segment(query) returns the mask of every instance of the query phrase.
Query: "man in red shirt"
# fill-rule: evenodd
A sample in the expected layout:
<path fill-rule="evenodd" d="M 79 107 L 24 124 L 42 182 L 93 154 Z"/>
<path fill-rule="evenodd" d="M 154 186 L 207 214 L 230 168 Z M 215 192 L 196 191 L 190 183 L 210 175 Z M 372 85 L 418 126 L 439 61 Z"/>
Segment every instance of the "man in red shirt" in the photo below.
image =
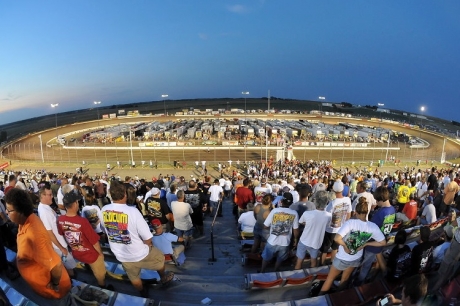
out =
<path fill-rule="evenodd" d="M 254 203 L 254 194 L 252 190 L 248 188 L 250 181 L 247 177 L 243 181 L 243 186 L 238 188 L 235 193 L 236 199 L 236 203 L 238 207 L 238 218 L 242 213 L 246 212 L 248 202 L 249 203 Z"/>
<path fill-rule="evenodd" d="M 67 215 L 61 215 L 58 219 L 58 223 L 57 225 L 59 234 L 63 235 L 66 241 L 71 248 L 73 257 L 77 260 L 90 266 L 97 281 L 99 286 L 113 291 L 113 286 L 111 285 L 106 286 L 105 280 L 106 270 L 104 258 L 99 242 L 100 237 L 94 230 L 87 219 L 78 215 L 79 205 L 78 201 L 82 199 L 82 196 L 75 190 L 65 194 L 63 201 L 64 205 L 67 211 Z"/>
<path fill-rule="evenodd" d="M 8 186 L 5 188 L 4 193 L 5 194 L 6 194 L 12 189 L 15 187 L 17 180 L 16 176 L 14 175 L 10 175 L 8 179 Z"/>
<path fill-rule="evenodd" d="M 417 218 L 418 206 L 413 194 L 412 193 L 409 197 L 410 201 L 406 203 L 402 211 L 403 212 L 398 212 L 396 215 L 396 219 L 405 222 L 413 220 Z"/>

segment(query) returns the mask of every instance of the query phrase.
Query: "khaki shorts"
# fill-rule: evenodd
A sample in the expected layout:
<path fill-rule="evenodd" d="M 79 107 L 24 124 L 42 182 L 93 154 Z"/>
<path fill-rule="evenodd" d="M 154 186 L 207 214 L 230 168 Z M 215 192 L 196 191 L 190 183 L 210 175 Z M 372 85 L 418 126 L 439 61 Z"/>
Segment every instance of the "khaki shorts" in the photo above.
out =
<path fill-rule="evenodd" d="M 100 255 L 99 255 L 96 261 L 88 265 L 90 266 L 97 281 L 103 283 L 105 278 L 106 272 L 106 268 L 104 260 L 104 256 Z"/>
<path fill-rule="evenodd" d="M 141 269 L 154 270 L 160 270 L 164 268 L 165 258 L 163 254 L 158 248 L 152 247 L 148 255 L 143 259 L 137 262 L 123 262 L 122 265 L 128 277 L 131 281 L 140 280 L 140 275 Z"/>

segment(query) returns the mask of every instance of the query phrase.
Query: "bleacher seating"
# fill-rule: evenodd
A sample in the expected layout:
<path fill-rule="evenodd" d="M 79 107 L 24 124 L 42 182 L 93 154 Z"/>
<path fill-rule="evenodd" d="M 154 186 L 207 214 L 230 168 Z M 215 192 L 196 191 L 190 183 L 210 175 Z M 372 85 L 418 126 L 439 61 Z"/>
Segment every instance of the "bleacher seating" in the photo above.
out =
<path fill-rule="evenodd" d="M 31 301 L 26 297 L 19 292 L 14 288 L 0 278 L 0 286 L 5 293 L 9 300 L 12 305 L 27 306 L 38 306 L 38 305 Z"/>
<path fill-rule="evenodd" d="M 263 273 L 254 273 L 245 275 L 245 285 L 246 289 L 260 289 L 277 288 L 287 286 L 293 286 L 306 285 L 310 284 L 314 281 L 319 277 L 319 280 L 323 280 L 327 275 L 329 271 L 330 267 L 328 266 L 324 266 L 315 268 L 286 271 L 279 272 Z"/>
<path fill-rule="evenodd" d="M 346 300 L 349 305 L 357 305 L 370 303 L 378 297 L 388 292 L 395 292 L 401 288 L 400 283 L 390 283 L 385 280 L 378 280 L 372 283 L 319 297 L 307 298 L 276 303 L 256 304 L 265 306 L 272 305 L 287 305 L 291 306 L 296 305 L 344 305 L 342 301 Z M 308 288 L 312 283 L 326 279 L 329 271 L 329 266 L 323 266 L 314 268 L 307 268 L 298 270 L 284 271 L 268 273 L 254 273 L 245 275 L 245 285 L 246 289 L 256 289 L 281 288 L 293 286 L 304 286 Z M 151 305 L 152 300 L 142 298 L 123 293 L 112 292 L 104 290 L 110 297 L 108 305 L 111 306 L 125 305 L 130 304 L 130 306 L 145 305 Z M 27 305 L 37 305 L 19 292 L 20 288 L 13 288 L 5 282 L 0 280 L 0 285 L 3 289 L 14 305 L 26 306 Z M 445 302 L 449 302 L 452 297 L 460 298 L 460 277 L 452 281 L 446 286 L 442 288 L 441 293 Z M 109 276 L 119 280 L 127 281 L 127 277 L 121 264 L 114 260 L 114 262 L 106 261 L 106 266 Z M 156 271 L 143 270 L 141 273 L 141 278 L 149 280 L 158 281 L 160 277 Z M 447 220 L 442 218 L 429 227 L 434 232 L 443 232 L 435 229 L 441 228 Z M 419 227 L 415 227 L 405 230 L 409 233 L 412 240 L 417 240 L 419 233 Z M 10 250 L 6 249 L 7 257 L 10 262 L 15 260 L 16 254 Z M 251 259 L 260 264 L 260 256 L 255 254 L 253 259 L 250 254 Z M 412 248 L 417 242 L 411 241 L 407 243 Z M 90 286 L 78 281 L 72 281 L 76 284 Z M 173 305 L 174 303 L 163 302 L 164 305 Z M 110 254 L 110 250 L 105 249 L 105 253 Z M 387 248 L 393 248 L 390 243 Z"/>

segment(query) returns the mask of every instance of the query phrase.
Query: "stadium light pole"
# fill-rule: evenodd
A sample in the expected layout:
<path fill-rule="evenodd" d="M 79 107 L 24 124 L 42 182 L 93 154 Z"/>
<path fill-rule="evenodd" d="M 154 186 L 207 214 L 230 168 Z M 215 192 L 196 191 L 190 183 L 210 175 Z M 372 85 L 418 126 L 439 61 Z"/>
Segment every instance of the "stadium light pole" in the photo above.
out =
<path fill-rule="evenodd" d="M 41 134 L 39 135 L 38 136 L 40 140 L 40 145 L 41 153 L 42 163 L 44 163 L 44 159 L 43 148 L 42 140 L 42 136 Z"/>
<path fill-rule="evenodd" d="M 380 120 L 379 127 L 380 127 L 382 120 L 382 111 L 380 111 Z M 378 103 L 378 105 L 377 103 L 378 107 L 382 107 L 386 104 L 382 103 Z"/>
<path fill-rule="evenodd" d="M 244 95 L 245 99 L 245 121 L 246 121 L 247 105 L 246 96 L 250 94 L 249 91 L 244 91 L 243 90 L 242 95 Z"/>
<path fill-rule="evenodd" d="M 50 104 L 53 109 L 55 109 L 55 120 L 56 136 L 56 142 L 58 142 L 58 137 L 57 122 L 57 112 L 56 107 L 60 105 L 57 103 L 54 104 Z"/>
<path fill-rule="evenodd" d="M 99 120 L 99 104 L 101 104 L 101 101 L 94 101 L 93 104 L 96 105 L 97 113 L 97 120 Z"/>
<path fill-rule="evenodd" d="M 420 118 L 420 139 L 421 137 L 422 121 L 423 119 L 422 117 L 425 110 L 426 110 L 425 106 L 421 106 L 420 111 L 422 112 L 422 116 Z"/>
<path fill-rule="evenodd" d="M 164 116 L 166 116 L 166 107 L 165 102 L 166 98 L 170 97 L 169 96 L 168 94 L 162 94 L 161 97 L 163 98 L 164 106 Z"/>
<path fill-rule="evenodd" d="M 318 99 L 323 101 L 320 101 L 320 112 L 322 115 L 322 104 L 325 99 L 326 101 L 326 97 L 322 96 L 319 96 Z"/>

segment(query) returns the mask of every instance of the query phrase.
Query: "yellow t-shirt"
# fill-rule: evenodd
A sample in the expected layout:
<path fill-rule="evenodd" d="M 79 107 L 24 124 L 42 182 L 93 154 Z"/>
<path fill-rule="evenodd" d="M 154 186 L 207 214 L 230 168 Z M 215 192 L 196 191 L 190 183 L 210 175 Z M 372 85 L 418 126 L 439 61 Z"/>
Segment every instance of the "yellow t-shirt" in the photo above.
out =
<path fill-rule="evenodd" d="M 408 202 L 409 202 L 410 190 L 410 188 L 409 187 L 405 185 L 401 185 L 398 190 L 397 199 L 398 203 L 404 204 Z"/>

